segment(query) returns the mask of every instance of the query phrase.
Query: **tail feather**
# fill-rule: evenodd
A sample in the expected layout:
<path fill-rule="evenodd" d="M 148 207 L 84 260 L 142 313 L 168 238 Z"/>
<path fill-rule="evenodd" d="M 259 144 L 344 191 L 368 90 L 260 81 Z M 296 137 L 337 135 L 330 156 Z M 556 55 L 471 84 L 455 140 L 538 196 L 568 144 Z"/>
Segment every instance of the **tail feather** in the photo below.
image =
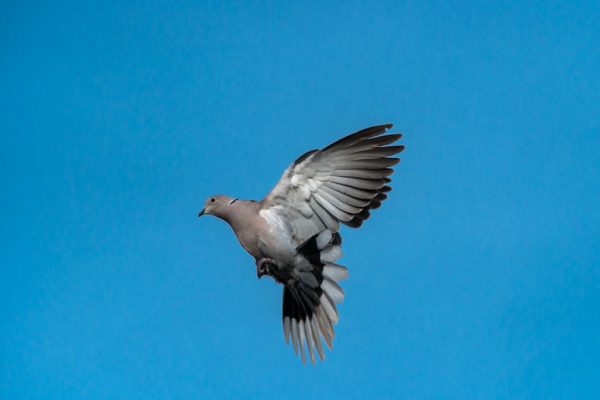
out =
<path fill-rule="evenodd" d="M 337 304 L 342 302 L 344 298 L 344 293 L 342 288 L 334 281 L 327 278 L 324 278 L 321 284 L 321 288 L 325 291 L 333 301 L 333 302 Z"/>
<path fill-rule="evenodd" d="M 329 263 L 324 266 L 323 272 L 323 276 L 333 280 L 337 282 L 338 281 L 346 279 L 348 276 L 348 271 L 346 267 L 335 264 Z"/>
<path fill-rule="evenodd" d="M 337 282 L 348 277 L 347 268 L 334 263 L 341 255 L 341 238 L 339 234 L 326 230 L 310 238 L 297 248 L 298 252 L 307 262 L 297 268 L 297 279 L 285 284 L 283 294 L 283 327 L 286 344 L 291 340 L 296 354 L 300 351 L 303 362 L 306 360 L 305 347 L 312 363 L 315 364 L 315 352 L 323 362 L 325 357 L 322 342 L 322 337 L 330 350 L 335 335 L 333 327 L 339 319 L 336 304 L 341 303 L 344 297 L 344 292 Z"/>

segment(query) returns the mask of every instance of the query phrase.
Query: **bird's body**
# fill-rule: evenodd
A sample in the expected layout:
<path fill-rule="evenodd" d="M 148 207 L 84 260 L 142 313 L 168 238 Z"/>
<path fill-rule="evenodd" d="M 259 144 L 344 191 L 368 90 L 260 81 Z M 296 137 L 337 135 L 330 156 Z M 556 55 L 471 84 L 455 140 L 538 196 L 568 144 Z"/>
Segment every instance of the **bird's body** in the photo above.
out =
<path fill-rule="evenodd" d="M 316 351 L 322 360 L 324 355 L 321 339 L 331 348 L 334 335 L 333 326 L 338 320 L 336 305 L 343 300 L 344 294 L 337 282 L 347 277 L 347 269 L 334 263 L 341 257 L 341 237 L 338 232 L 340 223 L 357 228 L 387 196 L 392 168 L 400 159 L 388 157 L 403 150 L 404 146 L 387 146 L 398 139 L 400 135 L 383 135 L 391 125 L 382 125 L 365 129 L 335 142 L 321 150 L 311 150 L 300 157 L 290 165 L 272 191 L 262 201 L 240 200 L 222 195 L 210 197 L 200 214 L 212 214 L 222 219 L 230 225 L 243 248 L 256 260 L 257 276 L 269 275 L 284 286 L 283 305 L 284 334 L 287 342 L 291 337 L 296 353 L 300 350 L 304 362 L 306 348 L 314 364 Z"/>
<path fill-rule="evenodd" d="M 242 247 L 257 261 L 266 258 L 287 262 L 295 255 L 295 247 L 291 242 L 289 227 L 279 215 L 269 210 L 262 210 L 260 201 L 232 199 L 227 196 L 214 196 L 222 201 L 230 202 L 235 200 L 235 204 L 230 204 L 226 212 L 218 216 L 230 225 Z"/>

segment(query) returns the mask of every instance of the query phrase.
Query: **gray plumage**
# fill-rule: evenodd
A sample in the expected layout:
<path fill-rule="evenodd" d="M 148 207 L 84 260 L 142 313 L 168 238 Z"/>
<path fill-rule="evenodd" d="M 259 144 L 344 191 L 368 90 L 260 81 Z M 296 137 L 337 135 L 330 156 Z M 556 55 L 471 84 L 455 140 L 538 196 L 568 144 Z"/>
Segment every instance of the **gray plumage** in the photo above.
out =
<path fill-rule="evenodd" d="M 321 337 L 331 350 L 334 336 L 333 326 L 339 319 L 336 305 L 343 301 L 344 293 L 338 282 L 348 276 L 347 269 L 334 263 L 341 257 L 341 237 L 338 232 L 340 223 L 352 227 L 359 227 L 370 215 L 371 210 L 378 208 L 391 189 L 389 176 L 400 159 L 390 157 L 402 151 L 405 146 L 389 146 L 401 137 L 400 134 L 385 134 L 392 124 L 370 127 L 343 138 L 322 149 L 306 152 L 289 166 L 271 192 L 260 202 L 241 200 L 222 195 L 209 197 L 199 215 L 208 214 L 221 218 L 230 225 L 243 248 L 255 258 L 258 278 L 269 275 L 284 286 L 283 301 L 283 329 L 286 342 L 292 341 L 294 351 L 306 360 L 305 349 L 314 365 L 316 352 L 322 361 L 325 357 Z"/>

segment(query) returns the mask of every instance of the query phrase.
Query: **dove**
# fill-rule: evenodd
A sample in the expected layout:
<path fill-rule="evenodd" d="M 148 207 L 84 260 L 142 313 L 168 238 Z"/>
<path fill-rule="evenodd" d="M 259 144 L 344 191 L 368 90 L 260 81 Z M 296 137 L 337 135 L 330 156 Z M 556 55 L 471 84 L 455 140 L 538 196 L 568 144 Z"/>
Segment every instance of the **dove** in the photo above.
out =
<path fill-rule="evenodd" d="M 323 362 L 325 357 L 323 342 L 332 350 L 335 326 L 339 319 L 337 306 L 344 298 L 344 292 L 338 282 L 348 277 L 347 268 L 335 262 L 342 256 L 340 224 L 357 229 L 368 219 L 372 210 L 378 208 L 388 196 L 394 166 L 400 159 L 392 157 L 404 150 L 404 145 L 391 145 L 403 135 L 387 133 L 392 123 L 370 127 L 349 135 L 321 149 L 310 150 L 299 157 L 287 168 L 274 188 L 260 201 L 244 200 L 224 195 L 215 195 L 208 198 L 199 214 L 218 217 L 229 224 L 241 245 L 255 260 L 257 277 L 269 276 L 283 286 L 282 320 L 285 342 L 289 345 L 291 339 L 295 355 L 300 354 L 303 364 L 309 356 L 312 364 L 316 364 L 316 353 Z"/>

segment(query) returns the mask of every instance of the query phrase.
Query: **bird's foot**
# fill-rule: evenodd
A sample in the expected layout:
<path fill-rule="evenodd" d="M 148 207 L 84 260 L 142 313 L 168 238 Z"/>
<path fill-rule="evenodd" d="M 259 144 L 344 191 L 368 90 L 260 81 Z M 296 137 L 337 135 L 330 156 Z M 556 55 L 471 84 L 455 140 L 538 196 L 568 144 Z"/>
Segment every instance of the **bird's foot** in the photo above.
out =
<path fill-rule="evenodd" d="M 274 260 L 269 258 L 263 258 L 259 260 L 258 260 L 256 264 L 257 274 L 258 279 L 262 278 L 262 276 L 270 274 L 269 267 L 270 264 L 271 266 L 274 262 Z"/>

